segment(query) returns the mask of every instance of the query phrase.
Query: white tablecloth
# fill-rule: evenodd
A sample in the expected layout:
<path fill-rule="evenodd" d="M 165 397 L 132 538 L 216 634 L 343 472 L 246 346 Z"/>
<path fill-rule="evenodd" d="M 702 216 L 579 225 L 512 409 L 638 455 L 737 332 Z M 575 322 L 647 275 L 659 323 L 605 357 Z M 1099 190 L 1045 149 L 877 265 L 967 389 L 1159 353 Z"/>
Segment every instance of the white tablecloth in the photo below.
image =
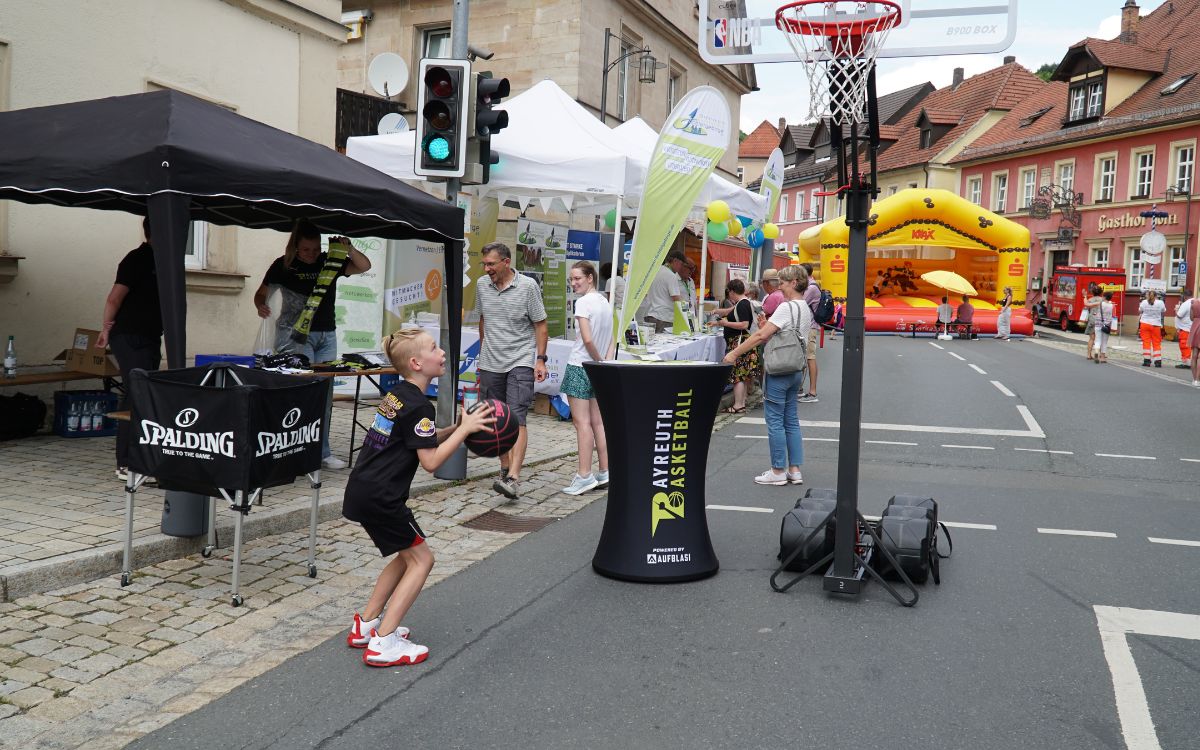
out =
<path fill-rule="evenodd" d="M 689 337 L 661 333 L 654 336 L 646 351 L 662 360 L 676 361 L 680 360 L 720 362 L 726 351 L 723 336 L 706 334 Z M 558 395 L 573 342 L 567 339 L 553 338 L 548 341 L 547 356 L 548 377 L 535 385 L 535 392 L 550 395 Z M 477 361 L 479 354 L 479 338 L 477 328 L 463 328 L 460 351 L 460 381 L 475 382 Z M 421 326 L 435 341 L 439 339 L 439 328 L 432 323 Z M 622 347 L 617 358 L 623 360 L 637 358 Z"/>

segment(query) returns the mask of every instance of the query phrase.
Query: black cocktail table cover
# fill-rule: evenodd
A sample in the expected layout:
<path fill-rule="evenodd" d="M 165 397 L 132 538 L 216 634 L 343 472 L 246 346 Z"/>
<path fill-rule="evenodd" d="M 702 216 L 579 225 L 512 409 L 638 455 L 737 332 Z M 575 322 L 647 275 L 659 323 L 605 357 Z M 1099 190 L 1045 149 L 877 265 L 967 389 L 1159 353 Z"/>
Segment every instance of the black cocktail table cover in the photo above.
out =
<path fill-rule="evenodd" d="M 319 469 L 329 381 L 325 379 L 291 376 L 222 364 L 160 371 L 133 370 L 130 375 L 131 415 L 129 461 L 132 470 L 155 477 L 163 488 L 217 496 L 220 490 L 249 492 L 256 489 L 290 483 L 297 477 Z"/>
<path fill-rule="evenodd" d="M 648 363 L 618 361 L 585 364 L 604 422 L 610 461 L 610 481 L 605 522 L 593 561 L 594 571 L 609 577 L 640 582 L 674 582 L 694 580 L 714 575 L 719 567 L 708 532 L 705 508 L 705 473 L 712 426 L 731 367 L 723 364 L 674 362 Z"/>

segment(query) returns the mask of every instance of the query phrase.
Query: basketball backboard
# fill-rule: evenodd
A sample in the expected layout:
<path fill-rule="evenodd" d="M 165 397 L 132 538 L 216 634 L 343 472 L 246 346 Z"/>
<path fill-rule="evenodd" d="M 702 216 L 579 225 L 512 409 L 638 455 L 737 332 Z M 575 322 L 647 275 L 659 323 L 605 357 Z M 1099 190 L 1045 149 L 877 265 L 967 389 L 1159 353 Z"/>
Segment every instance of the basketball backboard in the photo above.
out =
<path fill-rule="evenodd" d="M 1002 52 L 1014 42 L 1016 31 L 1017 0 L 895 0 L 901 7 L 901 19 L 898 26 L 892 28 L 878 56 L 882 58 L 935 56 Z M 704 60 L 713 64 L 797 62 L 797 56 L 784 35 L 775 25 L 776 10 L 788 0 L 699 0 L 699 50 Z"/>

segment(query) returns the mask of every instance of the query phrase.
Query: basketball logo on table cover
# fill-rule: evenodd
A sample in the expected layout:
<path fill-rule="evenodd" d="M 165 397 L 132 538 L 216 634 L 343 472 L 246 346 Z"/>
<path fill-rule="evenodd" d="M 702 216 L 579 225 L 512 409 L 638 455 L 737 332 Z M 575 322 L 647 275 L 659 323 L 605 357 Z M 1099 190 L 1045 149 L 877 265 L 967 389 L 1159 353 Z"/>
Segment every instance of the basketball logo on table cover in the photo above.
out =
<path fill-rule="evenodd" d="M 686 464 L 688 447 L 688 433 L 693 391 L 690 389 L 676 394 L 674 408 L 658 409 L 654 436 L 651 485 L 658 490 L 651 496 L 651 536 L 655 536 L 660 521 L 666 521 L 683 519 L 685 515 Z"/>

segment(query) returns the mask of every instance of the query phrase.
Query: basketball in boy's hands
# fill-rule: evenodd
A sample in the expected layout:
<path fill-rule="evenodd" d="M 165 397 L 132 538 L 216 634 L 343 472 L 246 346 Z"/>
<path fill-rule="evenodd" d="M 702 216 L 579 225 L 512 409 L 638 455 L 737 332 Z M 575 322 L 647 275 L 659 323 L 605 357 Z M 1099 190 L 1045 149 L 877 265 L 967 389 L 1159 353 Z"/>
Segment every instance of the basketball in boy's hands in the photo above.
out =
<path fill-rule="evenodd" d="M 465 444 L 475 455 L 483 457 L 496 457 L 510 451 L 518 438 L 519 424 L 508 405 L 498 399 L 480 399 L 467 410 L 470 414 L 488 403 L 492 408 L 495 422 L 491 429 L 486 429 L 472 433 L 465 438 Z"/>

